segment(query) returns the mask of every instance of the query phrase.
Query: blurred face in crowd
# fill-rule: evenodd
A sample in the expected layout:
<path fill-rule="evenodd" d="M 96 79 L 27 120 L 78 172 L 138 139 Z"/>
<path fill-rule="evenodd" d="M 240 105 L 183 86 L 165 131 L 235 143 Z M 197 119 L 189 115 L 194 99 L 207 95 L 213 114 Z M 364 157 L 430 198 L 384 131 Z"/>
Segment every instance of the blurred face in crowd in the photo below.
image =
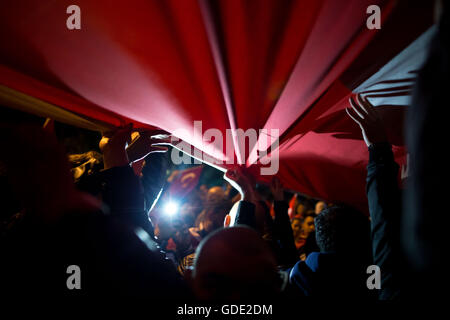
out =
<path fill-rule="evenodd" d="M 321 201 L 317 202 L 317 203 L 315 207 L 315 214 L 317 215 L 323 210 L 327 207 L 326 206 L 325 202 Z"/>
<path fill-rule="evenodd" d="M 205 211 L 205 216 L 202 222 L 202 228 L 209 232 L 217 229 L 223 226 L 225 217 L 229 210 L 225 192 L 222 187 L 217 186 L 209 189 L 204 207 Z"/>
<path fill-rule="evenodd" d="M 302 204 L 299 204 L 296 209 L 296 215 L 298 215 L 303 216 L 306 211 L 306 206 Z"/>
<path fill-rule="evenodd" d="M 181 220 L 179 220 L 174 223 L 174 229 L 176 230 L 174 236 L 174 240 L 177 246 L 177 251 L 178 249 L 182 250 L 190 246 L 190 235 L 188 225 Z"/>
<path fill-rule="evenodd" d="M 207 195 L 207 199 L 205 199 L 209 202 L 213 202 L 218 201 L 224 198 L 225 197 L 225 193 L 222 187 L 216 186 L 209 189 Z"/>
<path fill-rule="evenodd" d="M 312 216 L 307 216 L 304 220 L 302 227 L 303 234 L 305 237 L 305 238 L 309 236 L 309 234 L 315 230 L 314 219 Z"/>
<path fill-rule="evenodd" d="M 294 239 L 296 239 L 300 236 L 301 232 L 302 224 L 300 219 L 293 219 L 291 223 L 292 231 L 293 229 Z"/>

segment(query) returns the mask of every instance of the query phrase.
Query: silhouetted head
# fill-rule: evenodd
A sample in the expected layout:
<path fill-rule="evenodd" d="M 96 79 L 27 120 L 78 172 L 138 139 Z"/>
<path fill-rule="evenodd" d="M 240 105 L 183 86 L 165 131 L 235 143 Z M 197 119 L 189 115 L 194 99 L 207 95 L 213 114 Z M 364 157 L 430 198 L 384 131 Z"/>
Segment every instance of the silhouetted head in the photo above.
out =
<path fill-rule="evenodd" d="M 228 200 L 222 187 L 215 186 L 209 189 L 204 207 L 205 211 L 204 216 L 202 220 L 203 227 L 208 233 L 213 231 L 223 226 L 225 217 L 229 211 L 231 207 L 231 202 Z"/>
<path fill-rule="evenodd" d="M 275 295 L 279 290 L 281 281 L 277 270 L 275 257 L 265 242 L 256 231 L 247 227 L 240 226 L 220 229 L 214 232 L 204 239 L 197 249 L 193 275 L 193 283 L 194 291 L 198 298 L 205 300 L 238 300 L 247 298 L 254 299 L 260 297 L 266 298 Z"/>
<path fill-rule="evenodd" d="M 339 254 L 362 254 L 361 250 L 366 254 L 371 253 L 370 230 L 370 224 L 368 218 L 363 214 L 351 208 L 334 206 L 323 210 L 315 219 L 316 241 L 321 252 L 335 252 Z"/>
<path fill-rule="evenodd" d="M 1 157 L 6 167 L 9 180 L 16 195 L 22 201 L 21 205 L 36 218 L 46 221 L 59 219 L 65 211 L 98 210 L 98 204 L 94 199 L 76 190 L 71 176 L 70 169 L 64 149 L 58 142 L 55 136 L 39 127 L 30 125 L 19 126 L 11 128 L 0 128 L 1 137 L 0 142 L 1 149 L 6 151 Z"/>

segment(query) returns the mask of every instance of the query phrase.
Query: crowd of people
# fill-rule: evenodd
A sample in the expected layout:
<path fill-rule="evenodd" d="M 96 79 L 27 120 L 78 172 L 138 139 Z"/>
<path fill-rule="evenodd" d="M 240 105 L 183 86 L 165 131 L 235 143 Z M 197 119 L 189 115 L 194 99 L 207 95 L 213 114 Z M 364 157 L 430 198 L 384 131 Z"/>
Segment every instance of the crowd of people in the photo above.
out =
<path fill-rule="evenodd" d="M 433 149 L 441 141 L 444 124 L 440 109 L 450 77 L 448 37 L 448 11 L 443 14 L 426 63 L 418 76 L 407 126 L 407 140 L 412 162 L 410 183 L 402 193 L 397 180 L 399 167 L 394 160 L 392 150 L 376 108 L 361 94 L 349 99 L 347 114 L 361 129 L 363 139 L 368 146 L 367 192 L 369 216 L 343 204 L 338 205 L 310 199 L 286 191 L 277 176 L 272 179 L 269 195 L 259 192 L 253 177 L 244 166 L 229 168 L 223 177 L 235 191 L 226 184 L 207 188 L 201 185 L 187 197 L 175 218 L 165 218 L 153 209 L 166 180 L 164 157 L 154 156 L 167 152 L 170 139 L 166 136 L 153 137 L 155 132 L 137 131 L 130 125 L 103 134 L 99 144 L 101 152 L 67 156 L 47 122 L 45 127 L 1 125 L 1 143 L 2 209 L 2 291 L 10 297 L 36 296 L 45 294 L 59 296 L 133 296 L 182 301 L 241 301 L 260 299 L 299 299 L 304 296 L 336 299 L 387 300 L 413 298 L 436 293 L 431 289 L 441 278 L 445 269 L 441 261 L 445 244 L 442 240 L 446 223 L 435 222 L 443 212 L 434 201 L 446 192 L 435 185 L 446 174 L 436 170 Z M 76 265 L 81 271 L 81 290 L 69 290 L 67 286 L 67 266 Z M 376 289 L 368 287 L 368 268 L 371 264 L 381 269 L 380 284 Z M 136 175 L 132 165 L 145 160 L 141 174 Z"/>

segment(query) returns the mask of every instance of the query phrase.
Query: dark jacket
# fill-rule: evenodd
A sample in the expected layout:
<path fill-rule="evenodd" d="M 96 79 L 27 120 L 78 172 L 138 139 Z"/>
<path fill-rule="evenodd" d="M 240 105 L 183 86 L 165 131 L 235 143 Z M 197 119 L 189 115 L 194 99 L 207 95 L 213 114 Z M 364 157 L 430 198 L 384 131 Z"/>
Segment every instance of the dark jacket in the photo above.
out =
<path fill-rule="evenodd" d="M 173 300 L 186 298 L 188 290 L 172 263 L 165 256 L 151 236 L 143 228 L 146 216 L 144 212 L 143 198 L 139 186 L 139 182 L 129 166 L 109 169 L 102 172 L 102 194 L 109 211 L 83 212 L 65 212 L 61 218 L 52 224 L 44 224 L 30 214 L 17 229 L 13 236 L 7 239 L 2 251 L 6 262 L 2 266 L 2 287 L 9 296 L 37 295 L 68 296 L 131 296 Z M 81 270 L 81 290 L 67 290 L 66 279 L 70 276 L 65 272 L 69 265 L 78 265 Z"/>
<path fill-rule="evenodd" d="M 365 267 L 355 260 L 350 256 L 346 257 L 335 253 L 324 253 L 314 252 L 309 254 L 305 261 L 298 261 L 293 268 L 289 270 L 289 281 L 292 291 L 298 295 L 316 297 L 323 297 L 333 299 L 341 299 L 352 298 L 359 299 L 372 298 L 373 294 L 367 289 L 365 282 Z"/>
<path fill-rule="evenodd" d="M 274 221 L 274 239 L 276 239 L 279 248 L 278 255 L 278 260 L 281 265 L 289 267 L 296 263 L 299 259 L 299 255 L 298 251 L 295 246 L 295 242 L 288 212 L 289 207 L 287 202 L 283 201 L 274 201 L 274 210 L 275 214 Z"/>
<path fill-rule="evenodd" d="M 390 144 L 373 144 L 369 149 L 369 159 L 366 188 L 371 219 L 371 230 L 373 263 L 381 268 L 381 289 L 378 293 L 380 299 L 392 299 L 398 296 L 401 285 L 403 268 L 400 246 L 400 231 L 401 197 L 397 182 L 398 166 L 395 162 Z M 339 255 L 326 253 L 310 254 L 305 262 L 298 262 L 290 272 L 290 283 L 304 294 L 308 296 L 337 295 L 336 297 L 353 296 L 357 297 L 370 296 L 374 293 L 369 291 L 362 280 L 367 279 L 369 275 L 364 273 L 366 266 L 358 265 L 358 261 L 352 261 L 352 255 L 345 258 Z M 359 254 L 355 252 L 355 257 Z"/>
<path fill-rule="evenodd" d="M 383 300 L 396 298 L 399 296 L 402 278 L 406 271 L 403 267 L 402 251 L 400 245 L 400 241 L 401 195 L 397 180 L 399 167 L 395 162 L 392 150 L 390 144 L 384 143 L 380 144 L 372 144 L 369 148 L 369 163 L 367 167 L 367 183 L 366 190 L 368 199 L 371 222 L 371 227 L 373 258 L 374 264 L 380 267 L 381 271 L 381 288 L 379 294 L 379 298 Z"/>
<path fill-rule="evenodd" d="M 274 205 L 275 217 L 273 221 L 272 220 L 267 207 L 266 218 L 271 223 L 267 223 L 271 226 L 264 231 L 271 234 L 269 235 L 263 235 L 263 237 L 272 249 L 279 265 L 285 268 L 289 267 L 299 260 L 299 258 L 295 244 L 288 214 L 288 207 L 287 203 L 280 201 L 276 201 Z M 258 231 L 255 214 L 255 206 L 253 203 L 246 201 L 240 201 L 235 220 L 235 224 L 248 226 Z M 263 202 L 262 205 L 266 205 Z"/>

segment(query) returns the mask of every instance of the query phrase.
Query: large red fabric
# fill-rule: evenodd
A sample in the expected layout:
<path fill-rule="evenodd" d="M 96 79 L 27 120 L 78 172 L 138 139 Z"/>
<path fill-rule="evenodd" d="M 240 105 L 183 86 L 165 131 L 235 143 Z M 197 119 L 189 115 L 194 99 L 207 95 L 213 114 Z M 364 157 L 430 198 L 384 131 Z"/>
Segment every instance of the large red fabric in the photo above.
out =
<path fill-rule="evenodd" d="M 367 202 L 364 191 L 367 151 L 356 125 L 347 118 L 343 110 L 352 91 L 421 34 L 431 25 L 432 1 L 356 0 L 223 0 L 219 1 L 189 0 L 70 1 L 62 0 L 2 0 L 0 4 L 0 84 L 94 119 L 117 125 L 133 122 L 138 126 L 155 126 L 170 132 L 183 128 L 191 133 L 194 121 L 201 120 L 203 129 L 216 128 L 224 132 L 228 128 L 280 129 L 280 176 L 285 187 L 333 202 L 345 202 L 367 211 Z M 67 30 L 66 25 L 66 7 L 76 3 L 81 9 L 81 30 Z M 370 31 L 366 26 L 368 5 L 379 5 L 382 13 L 382 29 Z M 400 146 L 395 148 L 396 158 L 402 165 L 405 161 L 405 149 Z M 201 142 L 191 136 L 183 136 L 190 144 L 203 148 Z M 235 154 L 255 152 L 252 147 L 243 151 L 235 144 Z"/>

